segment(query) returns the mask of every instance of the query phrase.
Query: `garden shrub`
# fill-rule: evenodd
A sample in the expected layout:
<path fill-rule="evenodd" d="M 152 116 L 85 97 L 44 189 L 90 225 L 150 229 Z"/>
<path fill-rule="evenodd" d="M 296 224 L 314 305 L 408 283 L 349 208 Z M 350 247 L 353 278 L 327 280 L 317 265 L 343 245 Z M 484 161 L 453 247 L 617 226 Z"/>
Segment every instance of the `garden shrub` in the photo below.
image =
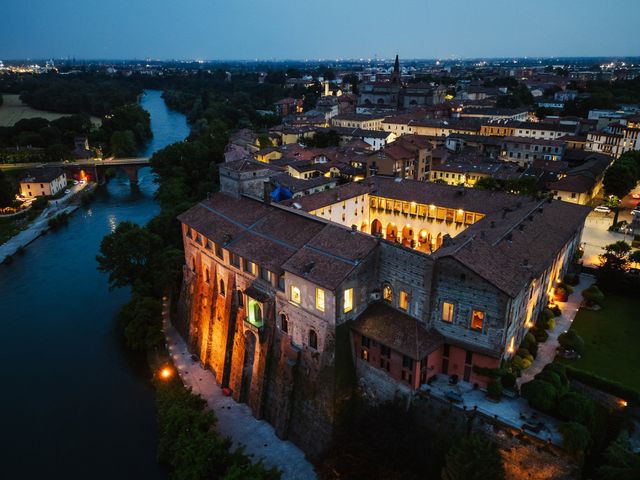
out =
<path fill-rule="evenodd" d="M 566 373 L 566 369 L 564 365 L 555 362 L 546 365 L 543 370 L 543 372 L 552 372 L 558 375 L 560 382 L 561 387 L 558 393 L 562 394 L 568 392 L 570 384 L 569 380 Z"/>
<path fill-rule="evenodd" d="M 563 348 L 573 350 L 580 354 L 584 353 L 584 341 L 574 330 L 570 330 L 567 332 L 563 333 L 558 337 L 558 341 Z"/>
<path fill-rule="evenodd" d="M 517 355 L 520 357 L 525 358 L 530 355 L 530 352 L 525 348 L 521 347 L 516 351 L 516 355 Z"/>
<path fill-rule="evenodd" d="M 560 377 L 557 373 L 548 370 L 544 370 L 533 377 L 537 380 L 544 381 L 552 385 L 557 393 L 557 396 L 561 395 L 566 392 L 565 388 L 562 381 Z"/>
<path fill-rule="evenodd" d="M 505 372 L 502 376 L 501 378 L 501 382 L 503 387 L 509 389 L 513 388 L 516 384 L 516 377 L 513 373 L 509 372 Z"/>
<path fill-rule="evenodd" d="M 532 359 L 529 358 L 530 356 L 526 358 L 523 358 L 522 361 L 522 368 L 523 370 L 529 368 L 532 362 Z"/>
<path fill-rule="evenodd" d="M 583 291 L 582 295 L 585 301 L 589 304 L 596 304 L 601 306 L 604 301 L 604 295 L 602 291 L 598 288 L 596 284 L 594 284 Z"/>
<path fill-rule="evenodd" d="M 553 313 L 554 317 L 556 317 L 560 316 L 562 312 L 561 311 L 560 307 L 556 305 L 554 305 L 551 309 L 551 310 Z"/>
<path fill-rule="evenodd" d="M 564 290 L 566 293 L 568 295 L 572 294 L 574 291 L 573 287 L 563 282 L 560 282 L 556 288 Z"/>
<path fill-rule="evenodd" d="M 555 409 L 557 401 L 557 392 L 553 385 L 543 380 L 535 379 L 526 383 L 521 386 L 521 395 L 529 402 L 530 406 L 543 412 L 551 412 Z"/>
<path fill-rule="evenodd" d="M 521 370 L 525 368 L 523 364 L 523 358 L 517 355 L 516 355 L 511 359 L 511 363 L 516 369 L 520 369 Z"/>
<path fill-rule="evenodd" d="M 558 413 L 565 420 L 577 422 L 585 426 L 590 430 L 592 430 L 594 424 L 595 410 L 595 402 L 581 393 L 572 391 L 561 396 L 558 402 Z"/>
<path fill-rule="evenodd" d="M 592 387 L 613 395 L 617 396 L 631 403 L 640 404 L 640 393 L 617 382 L 609 380 L 589 372 L 577 369 L 571 366 L 566 366 L 566 373 L 568 377 Z M 550 364 L 554 366 L 558 364 Z"/>
<path fill-rule="evenodd" d="M 538 325 L 536 325 L 530 329 L 530 331 L 534 336 L 537 342 L 539 343 L 543 343 L 547 340 L 549 335 L 548 334 L 545 329 Z"/>
<path fill-rule="evenodd" d="M 566 422 L 560 426 L 559 430 L 563 436 L 563 446 L 569 453 L 574 454 L 580 453 L 585 451 L 589 445 L 591 439 L 588 431 L 586 427 L 576 422 Z"/>
<path fill-rule="evenodd" d="M 502 396 L 503 386 L 500 380 L 492 380 L 487 386 L 487 393 L 489 397 L 495 400 L 499 400 Z"/>

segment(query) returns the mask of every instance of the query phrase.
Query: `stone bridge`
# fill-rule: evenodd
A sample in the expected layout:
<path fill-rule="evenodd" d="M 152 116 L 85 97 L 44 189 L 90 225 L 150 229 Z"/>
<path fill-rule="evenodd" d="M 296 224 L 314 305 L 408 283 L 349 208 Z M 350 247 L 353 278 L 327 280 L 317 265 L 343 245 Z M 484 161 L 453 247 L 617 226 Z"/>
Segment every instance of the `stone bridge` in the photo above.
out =
<path fill-rule="evenodd" d="M 41 163 L 0 164 L 0 169 L 11 169 L 49 167 L 58 167 L 63 169 L 67 172 L 68 176 L 79 179 L 84 178 L 94 181 L 100 184 L 104 183 L 106 171 L 110 168 L 118 168 L 124 171 L 128 175 L 131 185 L 137 185 L 138 181 L 138 171 L 150 164 L 149 157 L 136 157 L 134 158 L 124 158 L 97 160 L 93 159 L 77 160 L 61 162 Z"/>

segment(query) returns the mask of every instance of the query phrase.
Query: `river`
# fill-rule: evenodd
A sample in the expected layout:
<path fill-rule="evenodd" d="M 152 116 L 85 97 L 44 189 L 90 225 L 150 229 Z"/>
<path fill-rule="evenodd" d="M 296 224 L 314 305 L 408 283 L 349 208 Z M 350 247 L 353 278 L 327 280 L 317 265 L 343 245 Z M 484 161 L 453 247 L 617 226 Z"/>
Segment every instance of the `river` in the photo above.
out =
<path fill-rule="evenodd" d="M 145 362 L 128 354 L 119 338 L 115 319 L 118 308 L 129 299 L 128 289 L 109 291 L 106 275 L 97 271 L 95 258 L 102 238 L 124 220 L 144 224 L 160 211 L 153 198 L 156 186 L 149 168 L 140 171 L 138 188 L 131 189 L 126 175 L 120 172 L 106 186 L 98 189 L 96 201 L 76 212 L 67 227 L 38 239 L 9 265 L 0 265 L 0 319 L 3 331 L 0 353 L 0 477 L 10 479 L 58 478 L 75 479 L 166 479 L 168 474 L 157 465 L 154 399 Z M 142 154 L 147 155 L 188 135 L 189 130 L 184 116 L 168 110 L 159 91 L 146 91 L 140 104 L 150 112 L 153 140 Z"/>

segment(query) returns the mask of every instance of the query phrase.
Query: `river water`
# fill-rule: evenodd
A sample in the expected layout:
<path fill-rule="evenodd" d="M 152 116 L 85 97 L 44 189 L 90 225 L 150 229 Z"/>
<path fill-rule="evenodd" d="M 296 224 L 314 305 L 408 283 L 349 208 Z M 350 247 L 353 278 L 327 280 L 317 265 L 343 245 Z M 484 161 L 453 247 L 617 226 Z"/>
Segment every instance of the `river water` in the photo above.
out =
<path fill-rule="evenodd" d="M 152 198 L 156 188 L 151 171 L 146 168 L 140 172 L 138 188 L 131 189 L 127 176 L 121 172 L 104 187 L 98 189 L 96 201 L 76 212 L 67 227 L 36 240 L 10 266 L 0 265 L 0 322 L 3 332 L 0 347 L 0 478 L 13 479 L 57 478 L 74 479 L 165 479 L 168 475 L 156 464 L 156 442 L 154 399 L 145 362 L 128 354 L 119 338 L 115 319 L 118 308 L 129 299 L 128 289 L 109 291 L 106 275 L 97 271 L 95 258 L 104 235 L 110 233 L 119 222 L 126 220 L 144 224 L 159 212 L 159 207 Z M 157 149 L 186 137 L 189 131 L 184 115 L 168 110 L 158 91 L 146 91 L 140 102 L 151 114 L 154 139 L 143 155 L 150 155 Z"/>

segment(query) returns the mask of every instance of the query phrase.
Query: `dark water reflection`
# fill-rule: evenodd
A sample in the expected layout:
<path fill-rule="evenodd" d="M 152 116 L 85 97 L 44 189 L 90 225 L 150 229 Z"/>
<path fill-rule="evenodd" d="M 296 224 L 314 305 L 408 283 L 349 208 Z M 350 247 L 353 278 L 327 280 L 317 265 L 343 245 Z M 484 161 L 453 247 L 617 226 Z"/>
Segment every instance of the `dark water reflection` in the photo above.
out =
<path fill-rule="evenodd" d="M 168 477 L 156 463 L 156 438 L 153 394 L 144 360 L 130 356 L 124 349 L 116 328 L 115 315 L 120 306 L 128 300 L 129 292 L 125 289 L 109 292 L 106 275 L 97 272 L 95 259 L 101 239 L 123 220 L 144 224 L 160 210 L 153 199 L 155 186 L 150 168 L 141 170 L 138 188 L 130 188 L 126 175 L 119 173 L 107 186 L 99 189 L 96 202 L 77 211 L 67 227 L 38 239 L 9 266 L 0 266 L 0 321 L 3 333 L 0 353 L 0 479 L 62 478 L 67 479 L 163 479 Z M 167 119 L 166 109 L 158 94 L 143 97 L 143 105 L 153 113 Z M 154 147 L 164 146 L 161 132 L 156 132 Z M 178 121 L 177 129 L 186 135 Z"/>

